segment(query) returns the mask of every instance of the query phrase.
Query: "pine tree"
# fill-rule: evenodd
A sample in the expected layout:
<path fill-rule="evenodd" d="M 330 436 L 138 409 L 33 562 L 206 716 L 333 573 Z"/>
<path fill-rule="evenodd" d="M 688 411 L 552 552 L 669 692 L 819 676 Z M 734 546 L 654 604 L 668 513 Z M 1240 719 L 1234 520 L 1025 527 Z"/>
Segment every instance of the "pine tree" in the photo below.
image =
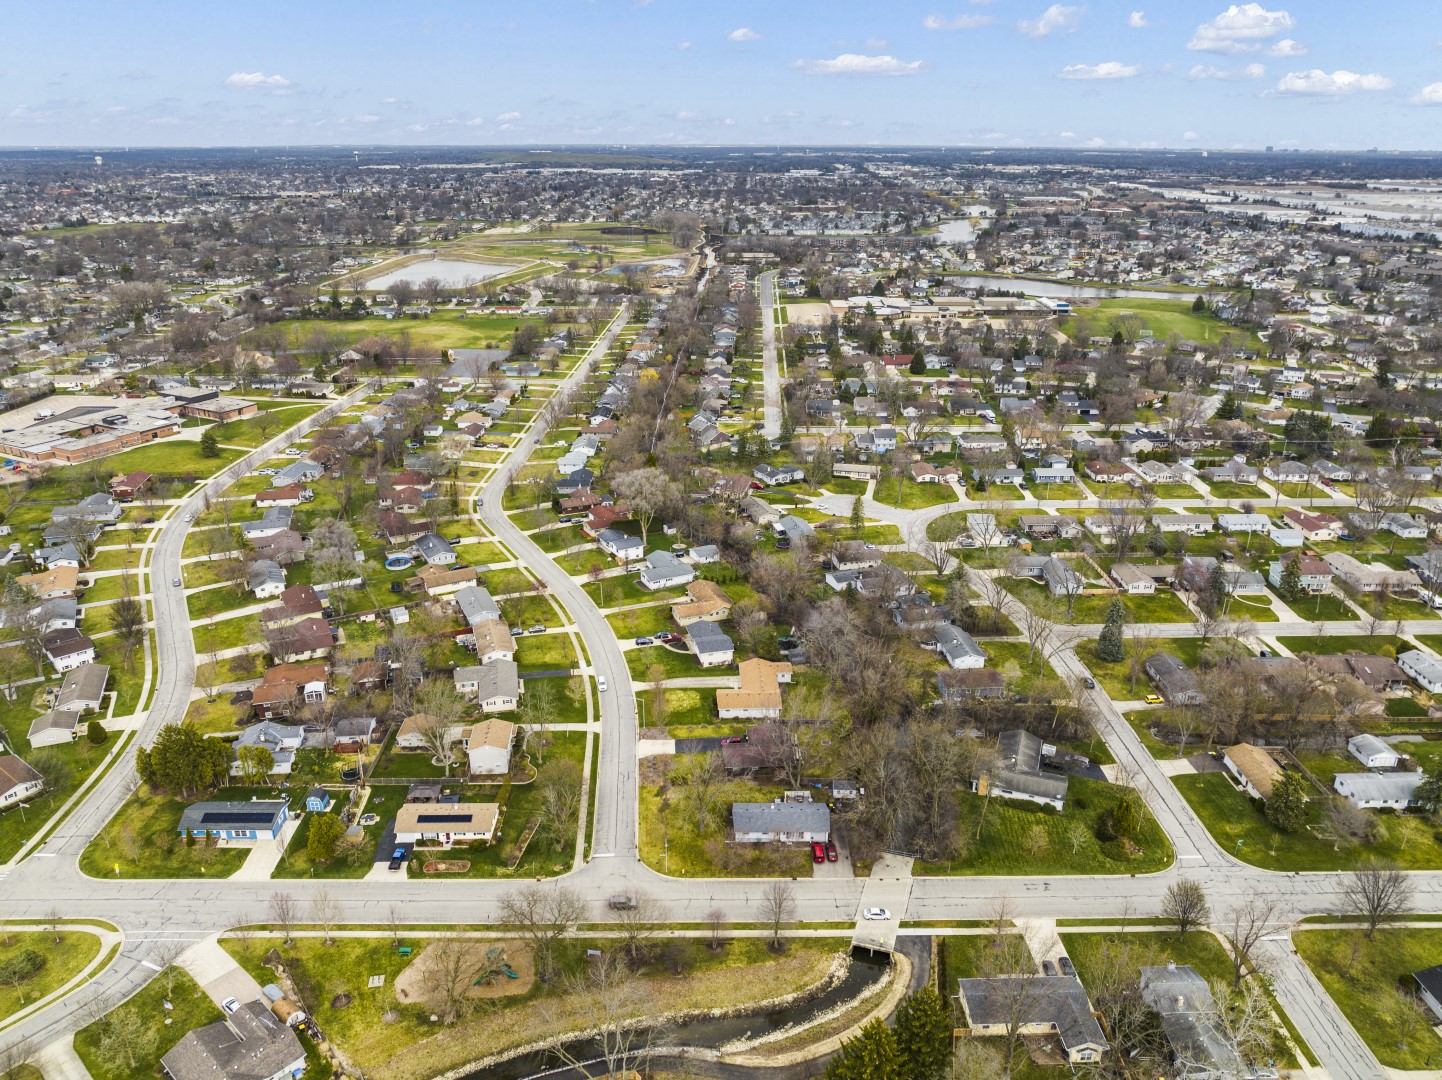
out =
<path fill-rule="evenodd" d="M 1123 632 L 1126 610 L 1120 599 L 1113 599 L 1106 612 L 1104 626 L 1097 640 L 1096 652 L 1099 659 L 1109 663 L 1119 663 L 1125 659 Z"/>
<path fill-rule="evenodd" d="M 215 434 L 213 428 L 207 428 L 202 434 L 199 442 L 201 455 L 206 458 L 215 458 L 220 456 L 220 447 L 218 439 Z"/>
<path fill-rule="evenodd" d="M 1208 309 L 1204 298 L 1199 294 L 1193 301 L 1191 310 L 1195 313 L 1203 313 Z"/>
<path fill-rule="evenodd" d="M 902 1069 L 895 1036 L 881 1019 L 875 1019 L 863 1027 L 857 1037 L 844 1042 L 829 1062 L 825 1074 L 826 1080 L 908 1080 Z"/>
<path fill-rule="evenodd" d="M 1429 813 L 1435 813 L 1442 809 L 1442 767 L 1436 767 L 1432 770 L 1424 773 L 1424 777 L 1415 790 L 1413 798 L 1419 808 Z"/>
<path fill-rule="evenodd" d="M 1300 557 L 1295 554 L 1283 560 L 1282 571 L 1279 581 L 1278 592 L 1282 599 L 1289 602 L 1302 598 L 1302 577 L 1300 569 Z"/>
<path fill-rule="evenodd" d="M 783 407 L 780 428 L 780 442 L 783 447 L 789 447 L 794 434 L 794 424 L 792 421 L 790 411 Z"/>
<path fill-rule="evenodd" d="M 1390 421 L 1385 412 L 1380 411 L 1374 415 L 1364 434 L 1365 443 L 1374 448 L 1382 448 L 1392 444 L 1392 427 Z"/>
<path fill-rule="evenodd" d="M 1291 833 L 1299 831 L 1305 825 L 1307 814 L 1307 786 L 1301 775 L 1295 772 L 1284 772 L 1276 782 L 1271 797 L 1266 800 L 1264 813 L 1267 819 L 1279 831 Z"/>
<path fill-rule="evenodd" d="M 859 538 L 864 527 L 863 497 L 858 496 L 853 499 L 850 514 L 850 527 L 854 537 Z"/>
<path fill-rule="evenodd" d="M 915 375 L 923 375 L 925 372 L 925 365 L 922 352 L 919 349 L 912 357 L 909 367 L 910 374 Z"/>
<path fill-rule="evenodd" d="M 898 1050 L 900 1073 L 910 1080 L 942 1080 L 947 1074 L 953 1025 L 949 1010 L 935 989 L 926 987 L 909 994 L 901 1003 L 895 1015 L 894 1034 Z"/>
<path fill-rule="evenodd" d="M 1227 391 L 1224 395 L 1215 414 L 1215 418 L 1221 420 L 1237 420 L 1241 414 L 1240 406 L 1233 391 Z"/>

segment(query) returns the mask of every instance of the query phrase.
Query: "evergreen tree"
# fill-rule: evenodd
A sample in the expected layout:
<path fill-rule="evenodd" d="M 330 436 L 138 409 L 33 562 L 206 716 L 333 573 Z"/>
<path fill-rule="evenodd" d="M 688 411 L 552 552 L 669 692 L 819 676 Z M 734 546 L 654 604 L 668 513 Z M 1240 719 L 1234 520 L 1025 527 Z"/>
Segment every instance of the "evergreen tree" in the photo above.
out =
<path fill-rule="evenodd" d="M 1383 448 L 1391 445 L 1393 441 L 1391 422 L 1384 411 L 1380 411 L 1374 415 L 1364 434 L 1365 443 L 1374 448 Z"/>
<path fill-rule="evenodd" d="M 909 367 L 909 372 L 913 375 L 923 375 L 926 369 L 922 352 L 917 349 L 911 360 Z"/>
<path fill-rule="evenodd" d="M 783 447 L 789 447 L 794 434 L 794 424 L 792 421 L 790 411 L 783 407 L 780 425 L 780 430 L 779 434 L 780 442 Z"/>
<path fill-rule="evenodd" d="M 1204 313 L 1207 309 L 1206 302 L 1202 296 L 1198 295 L 1193 302 L 1191 310 L 1195 313 Z"/>
<path fill-rule="evenodd" d="M 1418 807 L 1429 813 L 1436 813 L 1442 809 L 1442 767 L 1436 767 L 1432 770 L 1425 772 L 1422 780 L 1414 791 L 1414 800 Z"/>
<path fill-rule="evenodd" d="M 1266 800 L 1264 812 L 1267 819 L 1279 831 L 1291 833 L 1301 830 L 1306 822 L 1307 783 L 1297 772 L 1284 772 L 1277 781 L 1270 798 Z"/>
<path fill-rule="evenodd" d="M 225 740 L 207 738 L 190 722 L 162 726 L 150 748 L 137 749 L 136 768 L 139 777 L 153 788 L 182 795 L 213 786 L 229 775 L 231 747 Z"/>
<path fill-rule="evenodd" d="M 910 1080 L 943 1080 L 948 1070 L 953 1023 L 949 1010 L 935 989 L 926 987 L 909 994 L 901 1003 L 895 1015 L 894 1034 L 899 1056 L 900 1074 Z"/>
<path fill-rule="evenodd" d="M 850 513 L 850 527 L 854 538 L 859 538 L 864 527 L 864 520 L 863 501 L 861 496 L 857 496 L 853 500 Z"/>
<path fill-rule="evenodd" d="M 199 442 L 201 455 L 206 458 L 214 458 L 219 457 L 221 452 L 219 442 L 212 428 L 208 427 L 202 434 Z"/>
<path fill-rule="evenodd" d="M 1215 418 L 1221 420 L 1235 420 L 1240 418 L 1241 408 L 1234 391 L 1227 391 L 1224 395 L 1215 414 Z"/>
<path fill-rule="evenodd" d="M 329 813 L 312 813 L 306 848 L 307 857 L 313 862 L 322 863 L 329 861 L 334 855 L 337 847 L 345 832 L 344 826 L 338 817 Z"/>
<path fill-rule="evenodd" d="M 895 1036 L 879 1017 L 863 1027 L 857 1037 L 844 1042 L 829 1062 L 825 1074 L 826 1080 L 908 1080 L 908 1075 L 903 1070 Z"/>
<path fill-rule="evenodd" d="M 1098 658 L 1108 663 L 1119 663 L 1125 659 L 1123 632 L 1126 614 L 1126 610 L 1120 599 L 1113 599 L 1106 612 L 1104 626 L 1097 640 L 1096 651 Z"/>
<path fill-rule="evenodd" d="M 1300 564 L 1300 557 L 1295 554 L 1283 560 L 1282 571 L 1279 581 L 1278 592 L 1282 599 L 1289 602 L 1301 599 L 1303 591 Z"/>
<path fill-rule="evenodd" d="M 982 340 L 982 347 L 983 355 L 987 356 L 991 356 L 995 355 L 995 351 L 996 339 L 994 329 L 989 322 L 984 332 Z"/>
<path fill-rule="evenodd" d="M 86 736 L 89 743 L 93 745 L 102 745 L 106 742 L 107 734 L 105 729 L 99 720 L 93 719 L 87 723 Z"/>

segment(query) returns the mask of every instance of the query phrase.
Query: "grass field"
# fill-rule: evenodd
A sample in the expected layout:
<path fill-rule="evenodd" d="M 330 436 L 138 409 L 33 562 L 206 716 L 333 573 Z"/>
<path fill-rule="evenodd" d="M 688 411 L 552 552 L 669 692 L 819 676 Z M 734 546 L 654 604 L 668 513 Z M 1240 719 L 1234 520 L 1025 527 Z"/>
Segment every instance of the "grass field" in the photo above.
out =
<path fill-rule="evenodd" d="M 875 501 L 906 509 L 920 509 L 959 501 L 955 486 L 945 483 L 918 483 L 908 478 L 896 477 L 885 483 L 877 483 L 874 495 Z"/>
<path fill-rule="evenodd" d="M 1076 318 L 1084 314 L 1092 323 L 1094 336 L 1110 336 L 1121 316 L 1132 315 L 1139 317 L 1157 340 L 1166 341 L 1174 334 L 1202 345 L 1213 345 L 1229 335 L 1238 346 L 1255 348 L 1259 345 L 1254 333 L 1233 326 L 1209 314 L 1193 312 L 1191 299 L 1166 300 L 1129 297 L 1099 300 L 1094 307 L 1079 310 L 1072 320 L 1062 328 L 1075 327 Z"/>
<path fill-rule="evenodd" d="M 966 791 L 959 792 L 961 833 L 968 838 L 968 849 L 950 863 L 918 863 L 917 873 L 933 875 L 1009 875 L 1138 874 L 1163 870 L 1173 862 L 1172 848 L 1157 822 L 1143 809 L 1143 825 L 1134 839 L 1137 849 L 1129 859 L 1114 845 L 1103 845 L 1095 835 L 1098 823 L 1120 800 L 1124 789 L 1098 781 L 1072 776 L 1063 813 L 1046 813 L 1039 805 L 983 796 Z"/>
<path fill-rule="evenodd" d="M 428 318 L 391 320 L 380 317 L 369 317 L 357 320 L 328 321 L 295 319 L 276 322 L 265 328 L 270 333 L 279 332 L 289 349 L 305 349 L 308 337 L 323 334 L 333 344 L 343 349 L 369 337 L 394 338 L 408 336 L 413 344 L 439 348 L 507 348 L 517 327 L 527 322 L 540 323 L 539 318 L 498 315 L 470 315 L 464 318 L 460 309 L 439 309 Z"/>
<path fill-rule="evenodd" d="M 319 404 L 313 405 L 284 403 L 276 405 L 267 405 L 261 414 L 247 418 L 214 425 L 210 429 L 221 444 L 253 448 L 258 447 L 274 436 L 299 423 L 322 408 Z"/>
<path fill-rule="evenodd" d="M 106 1045 L 103 1035 L 104 1019 L 75 1032 L 74 1047 L 93 1080 L 151 1080 L 160 1073 L 159 1061 L 189 1031 L 221 1019 L 221 1011 L 189 976 L 176 967 L 162 973 L 107 1016 L 128 1024 L 132 1022 L 149 1036 L 132 1063 L 124 1060 Z M 171 1003 L 171 1011 L 162 1007 L 165 1000 Z"/>
<path fill-rule="evenodd" d="M 1353 635 L 1280 637 L 1275 640 L 1295 654 L 1335 655 L 1355 651 L 1370 654 L 1378 654 L 1385 648 L 1390 647 L 1396 653 L 1404 652 L 1411 647 L 1400 638 L 1388 634 L 1364 635 Z"/>
<path fill-rule="evenodd" d="M 1220 845 L 1241 860 L 1262 868 L 1282 872 L 1334 871 L 1351 869 L 1363 855 L 1392 861 L 1407 870 L 1432 870 L 1442 868 L 1442 849 L 1429 826 L 1420 817 L 1376 814 L 1377 840 L 1363 848 L 1345 842 L 1339 845 L 1326 838 L 1321 798 L 1309 802 L 1307 830 L 1286 834 L 1275 829 L 1244 793 L 1235 788 L 1222 772 L 1173 777 L 1174 783 Z"/>
<path fill-rule="evenodd" d="M 1442 1059 L 1442 1041 L 1425 1022 L 1399 1023 L 1398 988 L 1416 989 L 1410 977 L 1413 972 L 1436 964 L 1442 953 L 1442 929 L 1412 928 L 1378 929 L 1375 940 L 1367 941 L 1362 931 L 1308 930 L 1293 934 L 1294 946 L 1344 1014 L 1384 1066 L 1395 1069 L 1420 1070 L 1435 1068 Z"/>
<path fill-rule="evenodd" d="M 189 801 L 152 794 L 143 785 L 132 794 L 80 856 L 80 870 L 93 877 L 154 878 L 227 878 L 244 863 L 249 848 L 220 848 L 198 841 L 189 846 L 180 838 L 178 830 L 182 812 Z M 270 789 L 226 788 L 212 798 L 243 801 L 255 797 L 276 797 Z"/>
<path fill-rule="evenodd" d="M 57 934 L 49 931 L 31 931 L 9 932 L 8 943 L 0 944 L 0 964 L 25 951 L 35 951 L 44 958 L 44 965 L 38 973 L 20 984 L 0 986 L 0 1021 L 61 987 L 96 958 L 100 948 L 100 938 L 72 927 L 62 927 L 59 934 L 60 942 L 56 943 Z"/>

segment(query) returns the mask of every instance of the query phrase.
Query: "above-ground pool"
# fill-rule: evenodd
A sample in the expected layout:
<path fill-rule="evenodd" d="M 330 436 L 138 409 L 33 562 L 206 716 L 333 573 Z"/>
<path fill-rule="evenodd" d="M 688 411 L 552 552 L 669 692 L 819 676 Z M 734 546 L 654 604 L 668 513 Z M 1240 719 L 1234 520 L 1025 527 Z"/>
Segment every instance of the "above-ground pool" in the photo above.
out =
<path fill-rule="evenodd" d="M 386 569 L 391 570 L 399 570 L 407 568 L 411 566 L 413 562 L 412 556 L 407 555 L 396 555 L 387 558 L 385 562 Z"/>

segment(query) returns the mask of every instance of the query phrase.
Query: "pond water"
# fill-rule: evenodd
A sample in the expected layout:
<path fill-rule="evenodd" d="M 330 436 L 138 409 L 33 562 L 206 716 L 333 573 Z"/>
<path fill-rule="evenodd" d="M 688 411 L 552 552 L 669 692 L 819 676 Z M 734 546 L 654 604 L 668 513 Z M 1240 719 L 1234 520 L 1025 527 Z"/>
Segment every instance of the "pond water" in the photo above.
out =
<path fill-rule="evenodd" d="M 814 998 L 772 1011 L 717 1018 L 706 1017 L 678 1023 L 669 1028 L 660 1044 L 668 1048 L 716 1048 L 748 1036 L 755 1037 L 789 1027 L 807 1024 L 832 1009 L 859 996 L 867 987 L 886 976 L 889 966 L 884 960 L 868 958 L 860 952 L 854 954 L 846 973 L 834 986 Z M 529 1080 L 541 1077 L 565 1077 L 580 1075 L 564 1067 L 555 1053 L 537 1052 L 516 1057 L 466 1075 L 461 1080 Z M 568 1053 L 583 1060 L 595 1057 L 596 1047 L 583 1042 L 567 1046 Z"/>
<path fill-rule="evenodd" d="M 367 279 L 365 284 L 368 289 L 385 290 L 399 281 L 406 280 L 417 286 L 423 281 L 433 277 L 439 279 L 445 288 L 460 288 L 487 280 L 515 270 L 516 266 L 459 259 L 435 258 L 410 264 Z"/>

